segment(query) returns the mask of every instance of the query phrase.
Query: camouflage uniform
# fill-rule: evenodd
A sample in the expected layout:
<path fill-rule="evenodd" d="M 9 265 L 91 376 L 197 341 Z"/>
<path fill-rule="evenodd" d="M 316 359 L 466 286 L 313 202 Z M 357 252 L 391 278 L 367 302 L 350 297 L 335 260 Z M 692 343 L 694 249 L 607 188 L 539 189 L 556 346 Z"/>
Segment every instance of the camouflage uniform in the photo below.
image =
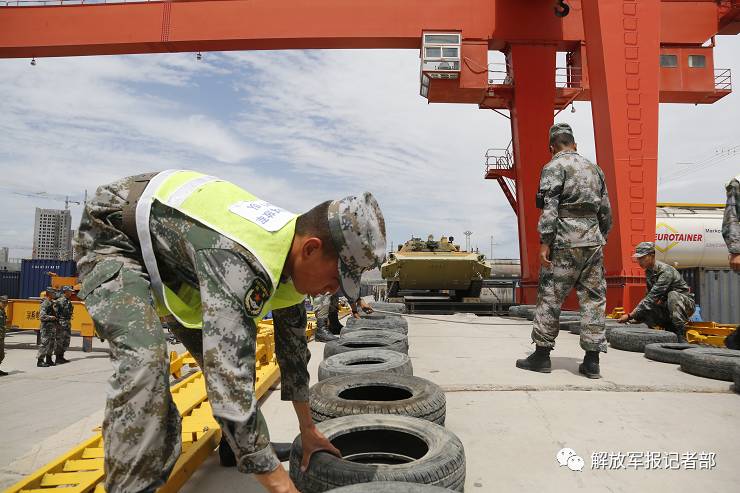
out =
<path fill-rule="evenodd" d="M 722 234 L 727 245 L 728 249 L 731 254 L 740 254 L 740 175 L 730 181 L 727 185 L 726 189 L 727 193 L 727 199 L 722 228 Z"/>
<path fill-rule="evenodd" d="M 5 310 L 5 305 L 7 302 L 7 296 L 0 296 L 0 304 L 4 306 L 1 306 L 0 307 L 0 365 L 3 362 L 5 354 L 5 346 L 4 346 L 6 330 L 7 320 L 7 314 Z M 0 374 L 4 374 L 4 372 L 0 371 Z"/>
<path fill-rule="evenodd" d="M 63 355 L 65 351 L 69 348 L 71 341 L 71 320 L 73 313 L 73 303 L 62 294 L 59 298 L 54 301 L 54 310 L 58 317 L 57 322 L 54 352 L 57 356 Z"/>
<path fill-rule="evenodd" d="M 694 297 L 682 276 L 674 267 L 656 260 L 654 266 L 646 270 L 647 293 L 645 297 L 631 313 L 635 320 L 646 323 L 649 327 L 659 326 L 666 330 L 675 332 L 681 339 L 684 335 L 684 329 L 685 325 L 693 314 L 695 309 Z"/>
<path fill-rule="evenodd" d="M 600 168 L 574 151 L 566 150 L 555 154 L 550 162 L 542 169 L 539 192 L 544 198 L 544 206 L 538 225 L 541 244 L 550 245 L 550 259 L 553 265 L 549 268 L 544 266 L 540 268 L 537 306 L 533 325 L 532 338 L 538 347 L 553 348 L 559 329 L 559 320 L 562 304 L 571 290 L 575 286 L 581 308 L 581 324 L 580 345 L 584 350 L 607 352 L 604 333 L 606 294 L 606 284 L 603 265 L 603 246 L 612 223 L 611 210 L 603 173 Z"/>
<path fill-rule="evenodd" d="M 79 274 L 83 284 L 79 296 L 84 299 L 99 334 L 110 342 L 114 373 L 110 380 L 103 429 L 105 451 L 106 489 L 109 493 L 136 491 L 153 491 L 164 483 L 181 452 L 179 415 L 169 391 L 169 362 L 164 332 L 154 305 L 138 242 L 122 232 L 122 212 L 135 177 L 129 177 L 99 188 L 96 195 L 85 207 L 76 243 Z M 238 469 L 245 473 L 265 473 L 275 470 L 280 464 L 270 444 L 267 427 L 254 395 L 257 327 L 244 302 L 249 289 L 259 278 L 267 287 L 272 285 L 268 274 L 249 250 L 160 202 L 153 202 L 149 226 L 163 283 L 176 289 L 184 283 L 200 289 L 204 328 L 200 331 L 185 329 L 170 316 L 167 320 L 173 330 L 198 360 L 204 372 L 210 405 L 226 439 L 236 455 Z M 310 356 L 305 335 L 305 305 L 301 304 L 273 311 L 276 353 L 281 369 L 281 396 L 283 400 L 308 401 L 309 376 L 306 367 Z"/>
<path fill-rule="evenodd" d="M 40 344 L 37 356 L 38 359 L 51 356 L 55 347 L 57 322 L 53 302 L 45 297 L 40 304 L 39 314 L 39 318 L 41 322 L 40 333 Z"/>
<path fill-rule="evenodd" d="M 322 294 L 314 297 L 313 301 L 313 305 L 315 316 L 317 323 L 317 327 L 326 327 L 328 330 L 328 322 L 329 312 L 331 301 L 332 294 Z"/>

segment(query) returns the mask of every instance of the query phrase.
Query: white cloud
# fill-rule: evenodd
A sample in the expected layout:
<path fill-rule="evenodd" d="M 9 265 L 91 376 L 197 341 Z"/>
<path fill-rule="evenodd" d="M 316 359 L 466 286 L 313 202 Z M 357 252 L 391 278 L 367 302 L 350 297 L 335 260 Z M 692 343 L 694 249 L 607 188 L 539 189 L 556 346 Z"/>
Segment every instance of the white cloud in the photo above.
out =
<path fill-rule="evenodd" d="M 417 51 L 362 51 L 207 53 L 200 63 L 190 54 L 41 59 L 36 67 L 30 67 L 27 60 L 0 60 L 0 131 L 0 166 L 6 187 L 76 195 L 124 175 L 171 167 L 194 168 L 230 179 L 289 209 L 302 211 L 323 200 L 368 190 L 375 193 L 385 213 L 391 240 L 398 244 L 412 234 L 453 234 L 461 241 L 466 228 L 474 232 L 473 243 L 488 253 L 491 234 L 496 239 L 496 256 L 518 256 L 515 217 L 497 184 L 483 179 L 483 156 L 487 147 L 504 147 L 510 140 L 509 120 L 471 105 L 429 105 L 419 96 Z M 733 94 L 712 106 L 662 105 L 659 160 L 661 177 L 676 172 L 681 162 L 702 160 L 722 144 L 738 144 L 739 95 Z M 722 183 L 738 170 L 737 161 L 729 161 L 660 185 L 660 201 L 722 201 Z M 49 207 L 61 205 L 4 194 L 0 194 L 0 244 L 30 244 L 34 205 Z M 563 112 L 556 119 L 573 124 L 583 154 L 595 158 L 589 103 L 576 103 L 577 113 Z M 720 36 L 716 53 L 717 66 L 728 66 L 740 74 L 739 39 Z"/>

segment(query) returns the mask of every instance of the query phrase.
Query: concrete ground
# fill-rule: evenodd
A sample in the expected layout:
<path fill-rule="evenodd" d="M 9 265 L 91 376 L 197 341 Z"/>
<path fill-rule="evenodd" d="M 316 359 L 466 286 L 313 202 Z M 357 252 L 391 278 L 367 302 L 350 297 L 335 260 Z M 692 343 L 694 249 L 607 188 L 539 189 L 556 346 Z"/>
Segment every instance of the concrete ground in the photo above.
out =
<path fill-rule="evenodd" d="M 533 491 L 564 492 L 575 490 L 622 492 L 669 490 L 673 492 L 736 492 L 740 474 L 737 462 L 740 451 L 740 395 L 733 393 L 730 383 L 684 374 L 677 366 L 646 360 L 642 354 L 610 349 L 602 358 L 602 380 L 589 380 L 576 372 L 582 355 L 577 336 L 562 332 L 552 355 L 553 371 L 550 375 L 523 371 L 514 367 L 514 360 L 527 355 L 532 349 L 530 338 L 531 323 L 516 319 L 490 318 L 461 315 L 409 318 L 410 353 L 416 375 L 441 384 L 447 395 L 447 428 L 459 436 L 465 446 L 467 462 L 466 491 Z M 19 369 L 10 376 L 0 378 L 0 420 L 3 438 L 0 450 L 0 488 L 7 486 L 89 435 L 89 431 L 101 420 L 105 381 L 111 370 L 104 353 L 73 353 L 74 363 L 50 369 L 35 368 L 32 349 L 20 349 L 29 335 L 9 334 L 9 352 L 2 366 L 6 371 Z M 661 454 L 714 453 L 715 466 L 709 470 L 686 470 L 694 461 L 683 462 L 680 469 L 642 468 L 592 469 L 592 458 L 599 454 L 630 455 L 647 452 Z M 261 488 L 252 478 L 221 467 L 213 454 L 184 487 L 183 492 L 224 491 L 260 492 Z M 264 398 L 262 407 L 274 441 L 291 441 L 298 428 L 290 404 L 281 402 L 276 391 Z M 573 448 L 586 462 L 581 473 L 557 465 L 556 454 L 563 446 Z M 324 346 L 312 341 L 311 375 L 314 379 Z"/>

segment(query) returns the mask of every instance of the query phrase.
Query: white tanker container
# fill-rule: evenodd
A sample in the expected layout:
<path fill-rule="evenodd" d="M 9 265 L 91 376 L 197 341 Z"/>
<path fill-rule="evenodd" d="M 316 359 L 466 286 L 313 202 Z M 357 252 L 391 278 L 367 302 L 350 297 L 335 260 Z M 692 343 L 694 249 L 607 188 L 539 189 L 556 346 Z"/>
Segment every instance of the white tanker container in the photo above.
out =
<path fill-rule="evenodd" d="M 724 206 L 719 204 L 715 205 L 711 204 L 704 205 L 694 204 L 659 204 L 656 211 L 656 259 L 682 269 L 687 268 L 729 268 L 728 251 L 721 233 Z"/>

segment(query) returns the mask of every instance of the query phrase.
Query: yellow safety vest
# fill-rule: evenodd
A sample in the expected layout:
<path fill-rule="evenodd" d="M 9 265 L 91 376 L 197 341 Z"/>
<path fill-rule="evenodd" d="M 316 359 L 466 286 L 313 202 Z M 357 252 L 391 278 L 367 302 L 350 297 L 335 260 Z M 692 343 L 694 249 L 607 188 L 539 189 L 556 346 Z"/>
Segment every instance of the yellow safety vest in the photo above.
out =
<path fill-rule="evenodd" d="M 183 326 L 196 329 L 202 327 L 202 312 L 200 291 L 184 282 L 176 293 L 162 282 L 153 248 L 149 224 L 152 204 L 157 201 L 177 210 L 187 216 L 231 239 L 251 252 L 269 276 L 272 284 L 271 295 L 264 303 L 259 314 L 253 317 L 258 322 L 271 310 L 291 306 L 303 302 L 305 295 L 297 292 L 291 282 L 279 283 L 284 264 L 292 244 L 295 229 L 296 215 L 263 201 L 232 183 L 194 171 L 178 170 L 166 170 L 153 177 L 142 194 L 136 208 L 136 227 L 144 261 L 159 310 L 173 315 Z"/>

